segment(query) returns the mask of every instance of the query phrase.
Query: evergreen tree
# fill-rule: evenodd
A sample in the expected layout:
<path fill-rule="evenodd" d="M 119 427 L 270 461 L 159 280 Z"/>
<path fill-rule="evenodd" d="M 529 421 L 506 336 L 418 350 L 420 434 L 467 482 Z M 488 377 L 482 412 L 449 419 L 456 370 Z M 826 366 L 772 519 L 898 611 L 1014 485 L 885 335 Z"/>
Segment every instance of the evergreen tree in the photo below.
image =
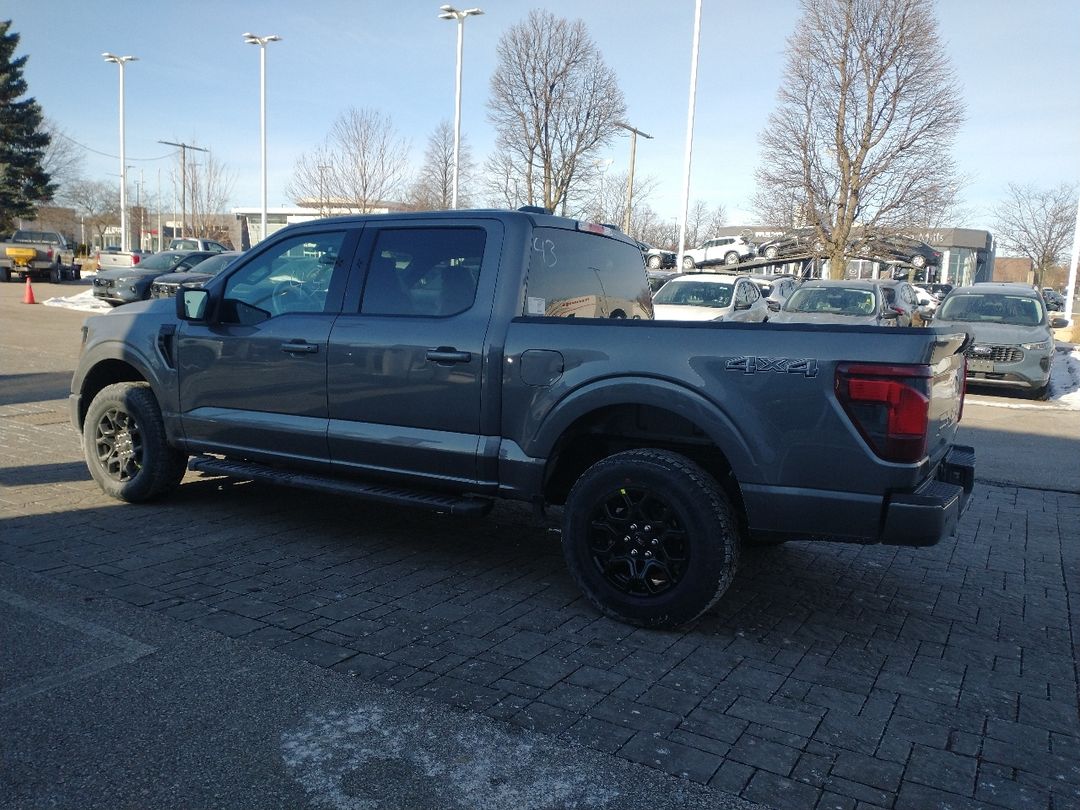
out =
<path fill-rule="evenodd" d="M 51 138 L 43 127 L 43 117 L 39 104 L 32 98 L 23 98 L 28 86 L 22 75 L 27 56 L 14 57 L 19 41 L 19 35 L 10 31 L 11 20 L 0 21 L 0 231 L 11 227 L 16 217 L 33 218 L 36 214 L 36 203 L 51 200 L 56 189 L 43 167 L 43 160 Z"/>

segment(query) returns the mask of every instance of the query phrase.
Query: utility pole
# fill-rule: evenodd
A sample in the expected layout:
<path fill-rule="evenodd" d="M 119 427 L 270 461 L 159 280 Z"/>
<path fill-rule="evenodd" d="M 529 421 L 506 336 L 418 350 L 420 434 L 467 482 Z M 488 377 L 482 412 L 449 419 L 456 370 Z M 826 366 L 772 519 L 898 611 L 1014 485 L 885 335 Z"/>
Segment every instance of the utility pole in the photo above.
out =
<path fill-rule="evenodd" d="M 320 211 L 320 216 L 324 217 L 328 216 L 328 211 L 329 207 L 325 191 L 325 171 L 331 167 L 329 165 L 322 164 L 318 165 L 319 177 Z"/>
<path fill-rule="evenodd" d="M 186 170 L 186 151 L 189 149 L 202 152 L 209 152 L 209 149 L 202 148 L 184 143 L 179 143 L 160 140 L 157 142 L 166 145 L 171 145 L 180 149 L 181 159 L 181 237 L 187 236 L 186 225 L 186 187 L 187 183 Z"/>
<path fill-rule="evenodd" d="M 652 136 L 625 123 L 619 122 L 614 125 L 631 132 L 631 147 L 623 227 L 623 232 L 629 235 L 631 226 L 631 218 L 636 148 L 636 139 L 638 135 L 651 140 Z"/>

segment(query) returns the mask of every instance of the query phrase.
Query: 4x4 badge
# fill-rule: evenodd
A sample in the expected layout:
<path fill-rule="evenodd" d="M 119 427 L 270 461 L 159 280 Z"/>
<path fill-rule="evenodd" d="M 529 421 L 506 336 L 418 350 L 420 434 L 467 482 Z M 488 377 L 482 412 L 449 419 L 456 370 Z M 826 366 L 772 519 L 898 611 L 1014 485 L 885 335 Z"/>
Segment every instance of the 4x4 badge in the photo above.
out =
<path fill-rule="evenodd" d="M 818 363 L 816 359 L 808 358 L 775 358 L 748 356 L 733 357 L 726 361 L 725 369 L 729 371 L 739 371 L 746 374 L 753 374 L 759 372 L 768 372 L 801 374 L 808 378 L 815 378 L 818 373 Z"/>

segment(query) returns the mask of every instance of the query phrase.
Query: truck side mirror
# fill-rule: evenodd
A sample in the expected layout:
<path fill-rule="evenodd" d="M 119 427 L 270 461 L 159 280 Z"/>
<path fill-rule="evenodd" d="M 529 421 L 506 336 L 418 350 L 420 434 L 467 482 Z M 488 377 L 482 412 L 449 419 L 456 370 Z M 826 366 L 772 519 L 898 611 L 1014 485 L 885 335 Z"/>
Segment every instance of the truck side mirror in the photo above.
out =
<path fill-rule="evenodd" d="M 176 312 L 179 319 L 187 321 L 204 321 L 210 293 L 202 289 L 180 289 L 176 297 Z"/>
<path fill-rule="evenodd" d="M 1051 320 L 1049 325 L 1051 329 L 1062 329 L 1066 328 L 1070 325 L 1070 321 L 1067 319 L 1059 317 L 1056 317 Z"/>

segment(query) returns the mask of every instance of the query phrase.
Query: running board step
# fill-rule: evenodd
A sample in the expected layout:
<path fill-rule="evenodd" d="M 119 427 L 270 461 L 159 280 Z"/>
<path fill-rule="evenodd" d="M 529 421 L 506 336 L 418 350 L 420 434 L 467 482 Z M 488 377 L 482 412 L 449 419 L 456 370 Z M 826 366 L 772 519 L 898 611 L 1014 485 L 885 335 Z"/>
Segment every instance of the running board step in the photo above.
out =
<path fill-rule="evenodd" d="M 193 471 L 317 491 L 406 506 L 416 507 L 457 516 L 480 516 L 488 513 L 494 505 L 490 499 L 466 496 L 459 497 L 416 490 L 401 489 L 310 473 L 285 471 L 259 463 L 202 456 L 195 456 L 189 462 L 188 468 Z"/>

